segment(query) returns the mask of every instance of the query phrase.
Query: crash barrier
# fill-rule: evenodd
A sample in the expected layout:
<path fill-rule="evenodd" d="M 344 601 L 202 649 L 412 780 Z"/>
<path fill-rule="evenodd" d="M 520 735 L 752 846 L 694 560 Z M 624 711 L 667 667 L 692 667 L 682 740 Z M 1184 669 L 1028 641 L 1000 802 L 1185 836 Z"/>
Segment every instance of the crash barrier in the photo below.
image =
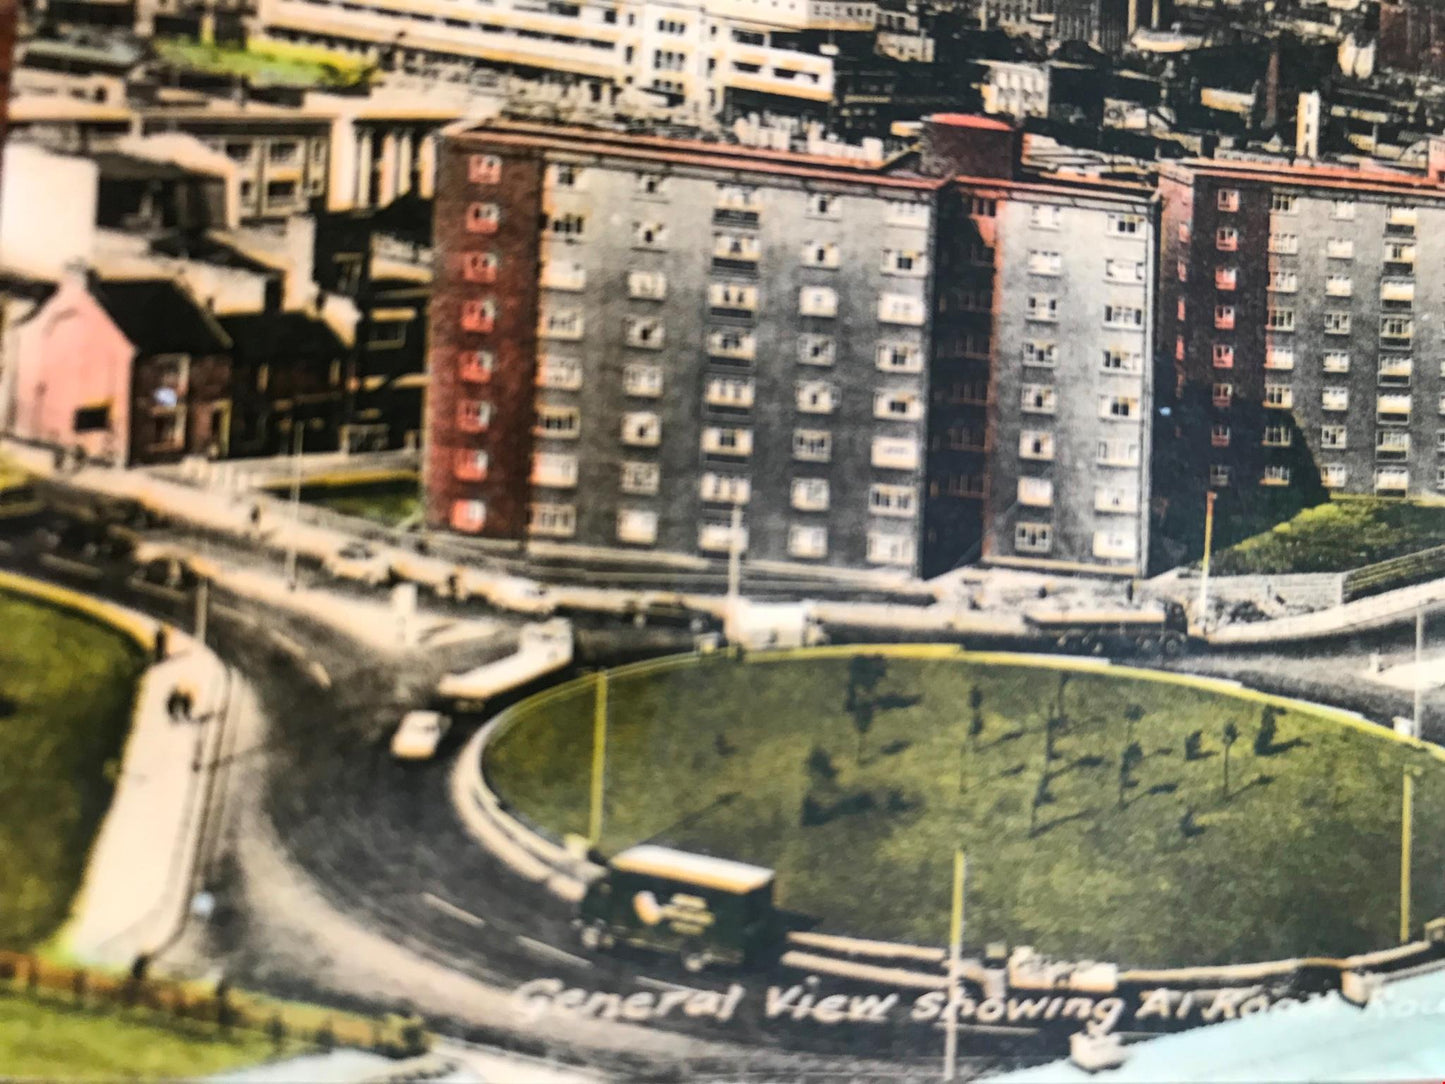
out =
<path fill-rule="evenodd" d="M 1445 576 L 1445 544 L 1400 557 L 1361 567 L 1345 574 L 1342 587 L 1342 601 L 1349 601 L 1382 593 L 1400 587 L 1408 586 L 1430 579 Z"/>
<path fill-rule="evenodd" d="M 1347 600 L 1344 587 L 1347 573 L 1295 573 L 1275 575 L 1254 574 L 1234 575 L 1211 575 L 1208 588 L 1211 601 L 1227 613 L 1234 608 L 1252 606 L 1258 611 L 1258 620 L 1263 620 L 1285 608 L 1322 609 L 1338 605 Z M 1198 598 L 1199 573 L 1191 571 L 1156 587 L 1156 593 L 1187 604 Z"/>
<path fill-rule="evenodd" d="M 369 1017 L 319 1006 L 272 1002 L 222 983 L 207 985 L 146 977 L 140 963 L 128 974 L 60 965 L 31 954 L 0 951 L 0 992 L 30 997 L 72 1010 L 127 1010 L 137 1013 L 137 1020 L 219 1038 L 235 1030 L 265 1034 L 279 1046 L 290 1040 L 327 1049 L 340 1046 L 364 1049 L 395 1057 L 415 1057 L 430 1050 L 431 1040 L 421 1019 L 414 1016 Z"/>

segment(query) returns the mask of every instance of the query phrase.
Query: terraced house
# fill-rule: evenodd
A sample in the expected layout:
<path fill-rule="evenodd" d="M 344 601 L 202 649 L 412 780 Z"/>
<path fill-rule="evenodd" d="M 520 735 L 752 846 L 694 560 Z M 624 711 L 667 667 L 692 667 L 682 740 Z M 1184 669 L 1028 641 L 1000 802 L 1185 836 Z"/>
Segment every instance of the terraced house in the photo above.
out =
<path fill-rule="evenodd" d="M 504 121 L 458 125 L 442 139 L 436 209 L 437 287 L 431 310 L 426 502 L 431 523 L 542 547 L 580 547 L 724 558 L 737 542 L 751 560 L 926 574 L 978 559 L 1050 567 L 1081 565 L 1130 573 L 1143 560 L 1149 317 L 1150 193 L 1076 179 L 1021 179 L 1018 133 L 997 122 L 948 115 L 930 119 L 925 152 L 876 163 Z M 1065 247 L 1061 231 L 1033 221 L 1037 204 L 1055 225 L 1083 229 L 1089 243 Z M 730 525 L 742 508 L 741 537 Z"/>
<path fill-rule="evenodd" d="M 1179 433 L 1189 450 L 1190 471 L 1175 471 L 1199 504 L 1211 489 L 1241 509 L 1264 508 L 1276 496 L 1283 514 L 1315 493 L 1421 496 L 1445 491 L 1445 341 L 1430 319 L 1445 303 L 1445 197 L 1436 151 L 1429 175 L 1345 167 L 1214 160 L 1174 164 L 1163 169 L 1164 233 L 1161 263 L 1161 375 L 1178 407 Z"/>

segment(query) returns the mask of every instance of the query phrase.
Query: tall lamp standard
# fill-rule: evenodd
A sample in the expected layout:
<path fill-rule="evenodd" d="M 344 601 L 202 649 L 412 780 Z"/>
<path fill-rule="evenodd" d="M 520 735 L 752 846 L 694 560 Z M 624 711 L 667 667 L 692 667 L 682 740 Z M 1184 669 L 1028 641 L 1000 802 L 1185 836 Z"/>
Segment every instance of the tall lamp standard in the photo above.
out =
<path fill-rule="evenodd" d="M 1203 557 L 1197 607 L 1200 630 L 1203 631 L 1207 621 L 1208 591 L 1215 501 L 1216 497 L 1215 491 L 1211 490 L 1207 493 Z"/>

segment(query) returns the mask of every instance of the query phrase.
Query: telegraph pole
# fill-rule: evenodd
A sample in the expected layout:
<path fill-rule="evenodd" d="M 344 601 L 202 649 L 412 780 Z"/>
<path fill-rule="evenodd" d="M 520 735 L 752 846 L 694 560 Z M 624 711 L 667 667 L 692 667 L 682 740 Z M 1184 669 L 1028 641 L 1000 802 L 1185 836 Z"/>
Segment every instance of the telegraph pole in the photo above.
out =
<path fill-rule="evenodd" d="M 291 496 L 291 530 L 286 553 L 286 571 L 285 576 L 288 588 L 295 589 L 297 582 L 297 564 L 296 537 L 300 516 L 299 512 L 302 464 L 302 452 L 304 441 L 304 421 L 293 413 L 293 470 Z"/>
<path fill-rule="evenodd" d="M 594 733 L 588 838 L 591 845 L 596 847 L 602 835 L 608 713 L 608 678 L 605 670 L 599 670 L 596 675 L 594 703 Z"/>
<path fill-rule="evenodd" d="M 1415 649 L 1413 719 L 1413 736 L 1418 740 L 1422 739 L 1423 729 L 1423 697 L 1425 685 L 1425 670 L 1423 664 L 1425 633 L 1425 611 L 1423 601 L 1417 608 L 1415 631 Z"/>
<path fill-rule="evenodd" d="M 205 577 L 201 577 L 197 583 L 195 606 L 195 637 L 199 644 L 205 646 L 206 638 L 208 612 L 208 594 L 209 582 Z"/>
<path fill-rule="evenodd" d="M 1199 625 L 1202 633 L 1207 620 L 1208 594 L 1208 584 L 1212 543 L 1213 524 L 1216 493 L 1212 489 L 1207 493 L 1204 544 L 1200 584 L 1197 607 Z"/>
<path fill-rule="evenodd" d="M 1399 940 L 1401 944 L 1408 943 L 1410 935 L 1411 885 L 1411 862 L 1413 819 L 1413 782 L 1420 769 L 1408 765 L 1403 773 L 1400 873 L 1400 919 Z"/>
<path fill-rule="evenodd" d="M 951 1082 L 956 1079 L 959 984 L 964 923 L 964 899 L 966 887 L 967 859 L 962 850 L 956 850 L 954 857 L 952 908 L 950 926 L 950 941 L 947 1014 L 945 1021 L 946 1033 L 944 1072 L 944 1082 Z"/>

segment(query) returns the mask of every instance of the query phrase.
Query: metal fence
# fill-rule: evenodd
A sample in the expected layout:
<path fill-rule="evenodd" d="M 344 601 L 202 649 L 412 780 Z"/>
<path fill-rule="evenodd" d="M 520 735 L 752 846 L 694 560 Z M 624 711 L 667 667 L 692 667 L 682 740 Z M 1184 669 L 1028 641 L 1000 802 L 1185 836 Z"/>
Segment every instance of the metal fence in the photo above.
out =
<path fill-rule="evenodd" d="M 1418 583 L 1445 575 L 1445 545 L 1443 545 L 1358 568 L 1345 574 L 1343 586 L 1343 601 L 1350 601 Z"/>

